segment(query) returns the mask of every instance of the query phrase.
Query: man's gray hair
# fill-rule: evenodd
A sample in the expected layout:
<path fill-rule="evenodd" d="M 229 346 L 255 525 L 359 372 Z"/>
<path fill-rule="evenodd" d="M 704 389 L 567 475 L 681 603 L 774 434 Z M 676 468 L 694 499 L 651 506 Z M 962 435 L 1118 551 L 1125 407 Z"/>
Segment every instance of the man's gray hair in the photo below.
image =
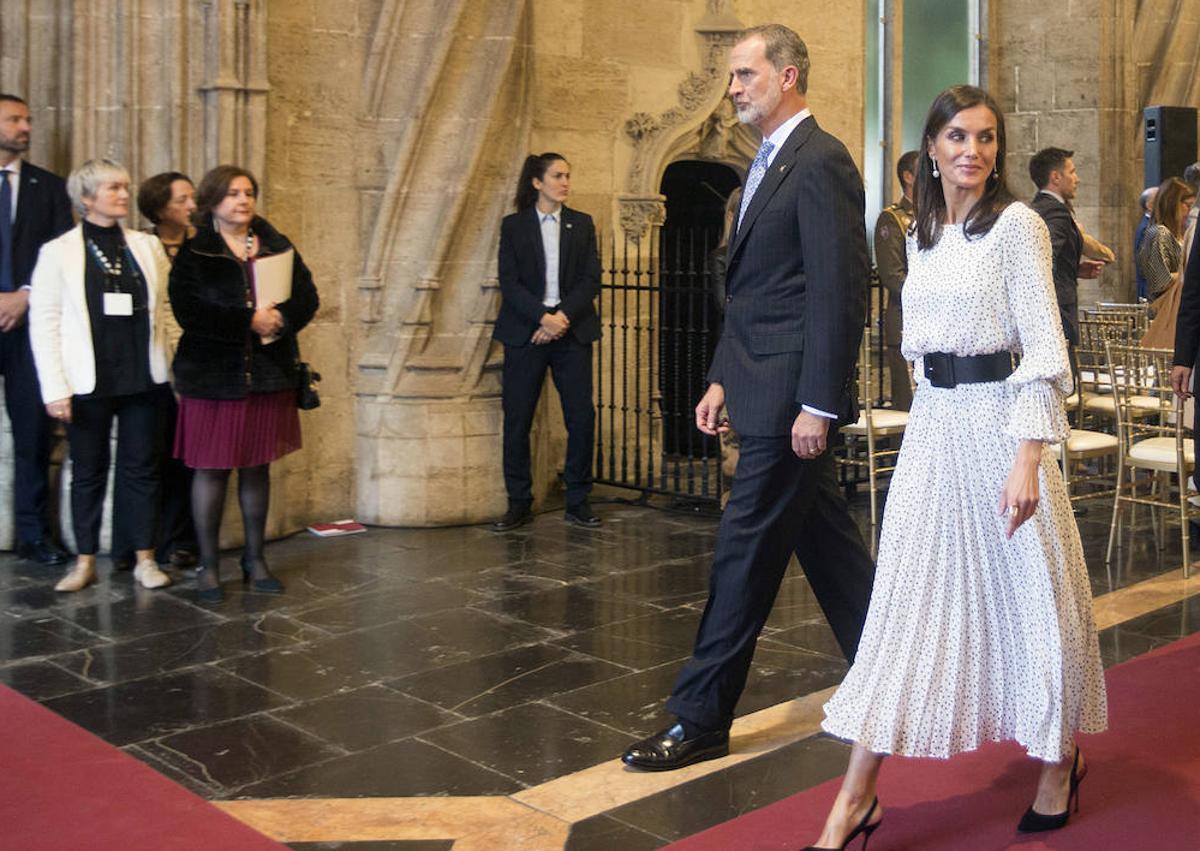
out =
<path fill-rule="evenodd" d="M 1145 189 L 1140 195 L 1139 202 L 1142 209 L 1148 212 L 1149 211 L 1148 206 L 1158 191 L 1159 187 L 1153 186 Z"/>
<path fill-rule="evenodd" d="M 766 58 L 778 72 L 782 72 L 787 66 L 794 66 L 798 69 L 797 89 L 800 94 L 806 94 L 810 62 L 806 45 L 796 32 L 786 26 L 778 24 L 765 24 L 746 29 L 740 33 L 738 41 L 744 41 L 755 36 L 761 37 L 764 42 Z"/>
<path fill-rule="evenodd" d="M 1183 172 L 1182 179 L 1194 189 L 1200 186 L 1200 162 L 1195 162 L 1185 168 Z"/>
<path fill-rule="evenodd" d="M 121 163 L 105 158 L 97 158 L 86 161 L 71 172 L 67 181 L 67 192 L 78 213 L 83 216 L 87 212 L 82 202 L 84 196 L 92 200 L 103 183 L 115 180 L 123 180 L 127 183 L 132 182 L 128 171 Z"/>

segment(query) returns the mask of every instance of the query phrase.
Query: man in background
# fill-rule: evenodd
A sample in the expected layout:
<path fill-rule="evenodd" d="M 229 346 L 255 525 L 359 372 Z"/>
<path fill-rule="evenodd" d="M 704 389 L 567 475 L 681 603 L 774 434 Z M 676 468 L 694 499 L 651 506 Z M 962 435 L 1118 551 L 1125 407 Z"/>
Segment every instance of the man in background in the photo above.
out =
<path fill-rule="evenodd" d="M 883 332 L 886 357 L 891 375 L 891 390 L 892 408 L 908 411 L 913 401 L 909 366 L 901 352 L 902 322 L 902 288 L 907 275 L 906 236 L 913 219 L 914 209 L 912 198 L 918 152 L 914 150 L 903 153 L 897 164 L 897 176 L 902 188 L 901 198 L 881 211 L 876 223 L 874 237 L 876 267 L 881 284 L 888 291 L 888 300 L 883 322 Z"/>
<path fill-rule="evenodd" d="M 14 455 L 14 506 L 18 555 L 49 566 L 66 562 L 68 556 L 53 542 L 48 515 L 48 472 L 52 425 L 42 402 L 29 340 L 26 318 L 31 276 L 41 245 L 73 227 L 70 202 L 62 179 L 21 159 L 30 147 L 31 119 L 28 105 L 21 97 L 0 93 L 0 373 L 4 378 L 6 407 L 12 430 Z"/>

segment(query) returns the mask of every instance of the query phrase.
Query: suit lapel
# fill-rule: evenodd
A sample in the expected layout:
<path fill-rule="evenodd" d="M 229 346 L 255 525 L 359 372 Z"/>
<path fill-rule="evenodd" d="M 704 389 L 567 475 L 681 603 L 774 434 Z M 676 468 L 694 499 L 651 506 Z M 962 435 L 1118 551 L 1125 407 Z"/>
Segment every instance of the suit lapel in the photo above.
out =
<path fill-rule="evenodd" d="M 535 205 L 530 207 L 526 220 L 527 236 L 530 242 L 535 262 L 538 277 L 543 293 L 545 285 L 546 266 L 544 246 L 542 242 L 540 224 L 540 215 Z"/>
<path fill-rule="evenodd" d="M 748 208 L 743 216 L 731 245 L 729 255 L 730 259 L 736 254 L 758 216 L 768 204 L 771 198 L 795 164 L 798 151 L 807 141 L 817 127 L 815 119 L 810 117 L 800 122 L 784 143 L 756 190 Z"/>
<path fill-rule="evenodd" d="M 565 294 L 565 286 L 568 255 L 573 245 L 573 230 L 572 221 L 569 217 L 567 208 L 561 208 L 559 235 L 559 259 L 558 277 L 560 297 Z"/>
<path fill-rule="evenodd" d="M 13 223 L 13 243 L 19 245 L 35 202 L 35 195 L 39 190 L 40 185 L 38 179 L 32 173 L 27 163 L 23 163 L 19 175 L 19 187 L 16 212 L 16 217 Z"/>

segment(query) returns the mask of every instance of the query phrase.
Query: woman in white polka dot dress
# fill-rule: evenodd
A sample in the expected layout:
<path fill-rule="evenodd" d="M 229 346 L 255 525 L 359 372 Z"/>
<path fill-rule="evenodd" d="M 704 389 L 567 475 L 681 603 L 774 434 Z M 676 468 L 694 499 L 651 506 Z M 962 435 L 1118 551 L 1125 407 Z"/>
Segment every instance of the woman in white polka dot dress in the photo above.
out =
<path fill-rule="evenodd" d="M 917 177 L 917 218 L 908 241 L 909 271 L 904 290 L 903 354 L 917 365 L 918 387 L 885 511 L 872 601 L 855 663 L 826 708 L 825 730 L 854 744 L 846 777 L 815 848 L 840 848 L 861 833 L 867 839 L 883 819 L 874 784 L 885 755 L 947 758 L 990 741 L 1015 740 L 1043 765 L 1036 796 L 1017 828 L 1026 832 L 1063 826 L 1085 768 L 1074 742 L 1075 732 L 1098 732 L 1106 728 L 1106 698 L 1083 552 L 1063 481 L 1049 446 L 1070 433 L 1061 400 L 1072 388 L 1066 347 L 1053 290 L 1049 234 L 1039 215 L 1013 198 L 1004 185 L 1005 134 L 1001 112 L 985 91 L 960 85 L 940 94 L 930 109 L 925 128 L 926 153 Z M 1009 352 L 1021 355 L 1014 371 Z"/>

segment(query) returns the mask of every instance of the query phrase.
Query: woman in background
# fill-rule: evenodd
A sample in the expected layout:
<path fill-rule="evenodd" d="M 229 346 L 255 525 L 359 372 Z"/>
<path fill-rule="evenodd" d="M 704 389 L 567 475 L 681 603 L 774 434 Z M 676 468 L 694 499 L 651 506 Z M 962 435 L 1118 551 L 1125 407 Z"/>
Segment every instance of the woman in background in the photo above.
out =
<path fill-rule="evenodd" d="M 183 333 L 174 362 L 175 388 L 180 397 L 174 454 L 194 471 L 192 505 L 200 552 L 199 595 L 204 602 L 218 602 L 224 597 L 219 582 L 219 533 L 229 475 L 236 468 L 245 542 L 241 564 L 244 581 L 258 592 L 283 593 L 283 585 L 268 570 L 263 551 L 269 500 L 269 464 L 302 446 L 297 404 L 299 351 L 296 334 L 314 317 L 319 301 L 310 273 L 298 252 L 294 252 L 290 298 L 278 303 L 257 303 L 255 265 L 260 258 L 295 250 L 289 240 L 255 212 L 259 185 L 251 173 L 236 166 L 222 164 L 205 175 L 196 191 L 195 236 L 181 247 L 170 275 L 170 299 Z"/>
<path fill-rule="evenodd" d="M 31 340 L 42 394 L 48 413 L 66 424 L 72 467 L 71 508 L 78 560 L 56 587 L 57 591 L 78 591 L 96 580 L 95 563 L 110 461 L 110 436 L 114 417 L 118 420 L 113 509 L 115 526 L 124 529 L 136 554 L 134 578 L 146 588 L 160 588 L 172 581 L 158 566 L 153 551 L 158 498 L 162 427 L 160 397 L 167 391 L 169 310 L 164 293 L 170 264 L 157 238 L 121 227 L 129 210 L 130 178 L 124 167 L 108 159 L 94 159 L 79 166 L 68 178 L 67 190 L 83 220 L 78 226 L 43 246 L 32 279 L 29 316 Z"/>

